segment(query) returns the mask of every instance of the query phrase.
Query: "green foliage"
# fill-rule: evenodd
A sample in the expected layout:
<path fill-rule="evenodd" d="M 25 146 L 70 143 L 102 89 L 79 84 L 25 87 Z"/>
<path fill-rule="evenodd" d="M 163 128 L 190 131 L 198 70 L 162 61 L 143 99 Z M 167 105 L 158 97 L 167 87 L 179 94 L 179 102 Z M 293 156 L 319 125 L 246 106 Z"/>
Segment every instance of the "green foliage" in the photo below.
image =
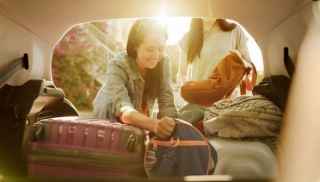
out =
<path fill-rule="evenodd" d="M 73 103 L 78 110 L 92 110 L 92 102 L 103 81 L 107 66 L 107 60 L 113 56 L 113 49 L 107 44 L 113 44 L 112 40 L 108 40 L 106 36 L 106 22 L 97 22 L 95 23 L 91 23 L 78 25 L 72 28 L 55 47 L 52 65 L 54 83 L 59 87 L 63 89 L 67 98 Z"/>
<path fill-rule="evenodd" d="M 98 82 L 84 70 L 84 65 L 91 63 L 86 57 L 78 56 L 70 56 L 58 57 L 54 56 L 53 61 L 53 74 L 54 82 L 56 86 L 62 88 L 65 93 L 67 98 L 75 105 L 77 109 L 82 110 L 92 110 L 92 102 L 97 92 L 101 85 L 99 82 Z"/>

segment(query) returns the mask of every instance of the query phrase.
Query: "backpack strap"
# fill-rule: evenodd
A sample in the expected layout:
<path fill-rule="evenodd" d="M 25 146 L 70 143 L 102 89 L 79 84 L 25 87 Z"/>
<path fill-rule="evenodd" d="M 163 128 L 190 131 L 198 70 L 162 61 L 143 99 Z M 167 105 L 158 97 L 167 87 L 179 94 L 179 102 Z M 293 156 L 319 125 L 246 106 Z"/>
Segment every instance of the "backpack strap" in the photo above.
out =
<path fill-rule="evenodd" d="M 152 139 L 151 142 L 152 143 L 154 148 L 157 148 L 158 146 L 171 147 L 188 146 L 186 147 L 201 146 L 208 146 L 208 142 L 207 141 L 199 140 L 180 140 L 178 137 L 177 139 L 171 138 L 171 139 L 167 141 Z"/>
<path fill-rule="evenodd" d="M 294 73 L 295 67 L 295 66 L 292 59 L 289 54 L 289 49 L 288 47 L 284 47 L 284 64 L 289 75 L 291 79 L 292 78 Z"/>
<path fill-rule="evenodd" d="M 250 66 L 252 66 L 247 68 L 242 80 L 240 84 L 240 91 L 241 95 L 245 95 L 247 90 L 250 91 L 252 91 L 256 83 L 257 77 L 257 71 L 255 65 L 251 62 L 249 62 Z"/>

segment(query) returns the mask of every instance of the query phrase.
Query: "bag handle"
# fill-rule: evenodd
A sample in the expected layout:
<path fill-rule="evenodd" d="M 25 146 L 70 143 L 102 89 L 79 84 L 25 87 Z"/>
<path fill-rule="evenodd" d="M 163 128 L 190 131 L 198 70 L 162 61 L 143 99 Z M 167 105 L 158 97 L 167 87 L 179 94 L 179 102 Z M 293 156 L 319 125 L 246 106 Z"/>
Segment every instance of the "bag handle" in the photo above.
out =
<path fill-rule="evenodd" d="M 208 146 L 208 142 L 206 141 L 200 140 L 182 140 L 178 138 L 177 139 L 171 138 L 170 140 L 166 141 L 159 140 L 155 139 L 152 139 L 151 142 L 152 143 L 154 148 L 157 148 L 158 146 L 171 147 L 173 148 L 181 146 L 187 147 L 200 146 Z"/>
<path fill-rule="evenodd" d="M 247 90 L 248 90 L 252 91 L 254 86 L 255 86 L 257 78 L 257 71 L 255 65 L 251 62 L 248 63 L 252 66 L 250 67 L 248 67 L 245 71 L 245 73 L 243 77 L 244 79 L 241 81 L 240 86 L 240 91 L 241 95 L 245 95 Z M 251 79 L 249 78 L 251 75 Z"/>
<path fill-rule="evenodd" d="M 196 128 L 194 126 L 187 122 L 176 118 L 175 120 L 176 124 L 176 125 L 172 133 L 172 134 L 175 133 L 176 129 L 178 124 L 183 124 L 187 125 L 192 128 L 199 133 L 199 135 L 205 140 L 182 140 L 179 138 L 170 137 L 170 140 L 161 140 L 154 138 L 150 140 L 150 141 L 154 148 L 156 148 L 159 146 L 171 147 L 188 146 L 208 146 L 208 142 L 206 137 Z"/>

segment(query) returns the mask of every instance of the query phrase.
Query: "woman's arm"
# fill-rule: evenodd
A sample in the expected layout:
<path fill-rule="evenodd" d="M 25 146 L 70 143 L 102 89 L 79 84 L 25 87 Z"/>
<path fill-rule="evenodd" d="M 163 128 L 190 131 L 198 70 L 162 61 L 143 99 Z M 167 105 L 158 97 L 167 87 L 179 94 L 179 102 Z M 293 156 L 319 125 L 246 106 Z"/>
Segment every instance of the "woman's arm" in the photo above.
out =
<path fill-rule="evenodd" d="M 177 112 L 176 107 L 174 103 L 174 99 L 172 90 L 171 85 L 170 79 L 171 79 L 168 62 L 169 61 L 168 59 L 164 59 L 163 62 L 163 76 L 160 88 L 159 99 L 158 97 L 159 113 L 159 118 L 161 118 L 165 116 L 176 118 L 177 116 Z"/>
<path fill-rule="evenodd" d="M 158 137 L 163 138 L 168 138 L 174 130 L 175 124 L 174 120 L 171 118 L 165 117 L 159 120 L 157 119 L 152 119 L 139 112 L 135 111 L 130 111 L 122 113 L 121 118 L 122 122 L 133 125 L 134 126 L 148 130 L 156 134 Z"/>
<path fill-rule="evenodd" d="M 186 81 L 187 81 L 187 71 L 188 67 L 187 60 L 187 48 L 188 34 L 187 32 L 179 42 L 178 47 L 179 45 L 179 54 L 180 52 L 179 60 L 177 60 L 178 64 L 177 81 L 177 83 L 182 84 Z"/>
<path fill-rule="evenodd" d="M 256 54 L 252 51 L 261 51 L 259 47 L 254 39 L 245 29 L 245 28 L 240 25 L 237 25 L 238 32 L 237 35 L 237 50 L 240 52 L 244 59 L 250 63 L 252 63 L 258 60 L 254 60 L 254 55 Z M 254 48 L 256 49 L 253 49 Z"/>

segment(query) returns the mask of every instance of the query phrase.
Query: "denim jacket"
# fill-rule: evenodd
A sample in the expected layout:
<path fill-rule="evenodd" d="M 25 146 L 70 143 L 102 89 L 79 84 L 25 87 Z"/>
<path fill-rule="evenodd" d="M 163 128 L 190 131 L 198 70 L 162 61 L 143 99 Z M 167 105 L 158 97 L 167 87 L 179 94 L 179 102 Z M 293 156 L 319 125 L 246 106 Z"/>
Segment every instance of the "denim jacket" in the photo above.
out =
<path fill-rule="evenodd" d="M 95 99 L 93 104 L 95 113 L 98 118 L 109 119 L 114 121 L 124 112 L 132 110 L 133 111 L 143 112 L 142 109 L 142 103 L 144 87 L 145 82 L 140 73 L 136 61 L 125 54 L 121 54 L 115 59 L 109 61 L 107 71 L 106 82 L 99 91 Z M 164 63 L 164 67 L 163 72 L 164 78 L 161 79 L 160 94 L 158 98 L 150 98 L 146 101 L 148 107 L 149 115 L 150 117 L 156 100 L 157 99 L 159 108 L 159 113 L 158 117 L 160 118 L 164 116 L 174 117 L 178 116 L 174 102 L 172 90 L 170 84 L 169 68 L 167 59 L 163 59 Z"/>

